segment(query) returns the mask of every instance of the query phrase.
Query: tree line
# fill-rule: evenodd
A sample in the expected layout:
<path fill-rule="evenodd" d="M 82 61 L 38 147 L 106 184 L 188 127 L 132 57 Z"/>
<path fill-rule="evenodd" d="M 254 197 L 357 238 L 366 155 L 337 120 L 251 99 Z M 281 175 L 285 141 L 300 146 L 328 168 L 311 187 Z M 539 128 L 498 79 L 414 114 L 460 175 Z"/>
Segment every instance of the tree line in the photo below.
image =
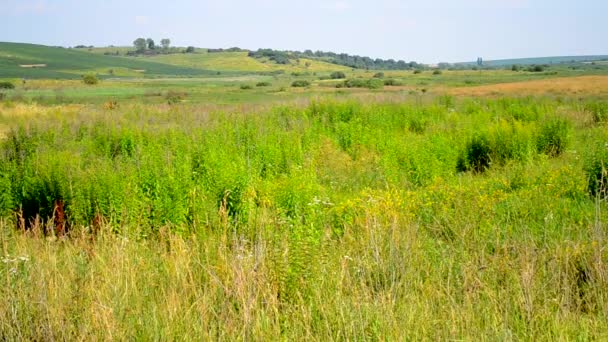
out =
<path fill-rule="evenodd" d="M 409 62 L 391 59 L 386 60 L 378 58 L 374 59 L 367 57 L 342 53 L 306 50 L 302 52 L 298 51 L 284 51 L 268 49 L 259 49 L 256 51 L 250 51 L 248 56 L 256 58 L 267 58 L 279 64 L 289 64 L 290 60 L 302 58 L 315 59 L 322 60 L 331 63 L 358 69 L 397 70 L 406 70 L 423 68 L 423 65 L 413 61 Z"/>

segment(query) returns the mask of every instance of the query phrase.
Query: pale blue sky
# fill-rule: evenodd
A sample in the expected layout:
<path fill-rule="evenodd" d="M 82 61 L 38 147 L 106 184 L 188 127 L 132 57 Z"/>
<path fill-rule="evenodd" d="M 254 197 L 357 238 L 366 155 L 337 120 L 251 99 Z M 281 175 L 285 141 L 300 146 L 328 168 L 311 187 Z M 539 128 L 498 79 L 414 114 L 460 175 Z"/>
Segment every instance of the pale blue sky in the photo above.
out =
<path fill-rule="evenodd" d="M 0 0 L 0 41 L 24 42 L 68 46 L 81 44 L 101 46 L 112 45 L 130 45 L 136 37 L 170 38 L 175 45 L 219 48 L 235 46 L 252 49 L 263 47 L 298 50 L 312 49 L 364 55 L 376 58 L 392 58 L 430 63 L 444 61 L 451 62 L 475 60 L 478 55 L 488 59 L 565 55 L 608 54 L 608 0 L 421 0 L 415 1 L 377 0 L 373 1 L 353 0 L 310 0 L 306 1 L 252 0 L 197 1 L 193 0 Z"/>

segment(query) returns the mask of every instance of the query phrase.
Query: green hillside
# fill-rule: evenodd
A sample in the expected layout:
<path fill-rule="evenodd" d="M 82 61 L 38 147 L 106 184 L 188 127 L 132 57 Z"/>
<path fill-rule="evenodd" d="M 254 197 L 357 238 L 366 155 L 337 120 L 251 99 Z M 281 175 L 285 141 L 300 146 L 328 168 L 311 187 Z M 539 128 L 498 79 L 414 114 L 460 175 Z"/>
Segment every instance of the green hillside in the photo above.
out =
<path fill-rule="evenodd" d="M 568 63 L 575 63 L 608 60 L 608 55 L 590 55 L 588 56 L 563 56 L 543 57 L 523 58 L 492 60 L 485 61 L 483 62 L 485 66 L 496 67 L 514 65 L 534 65 Z M 476 65 L 476 62 L 467 62 L 463 63 L 458 63 L 456 64 L 472 65 Z"/>
<path fill-rule="evenodd" d="M 269 72 L 282 70 L 288 72 L 325 72 L 345 70 L 350 70 L 350 68 L 317 60 L 305 59 L 300 59 L 289 64 L 278 64 L 269 60 L 262 60 L 250 57 L 247 52 L 199 52 L 190 54 L 171 54 L 148 57 L 151 60 L 158 61 L 168 64 L 219 71 L 237 71 L 260 72 Z"/>
<path fill-rule="evenodd" d="M 103 77 L 130 77 L 145 76 L 149 77 L 160 76 L 193 76 L 210 75 L 212 71 L 189 67 L 172 65 L 140 58 L 129 58 L 99 55 L 73 49 L 29 44 L 0 42 L 0 78 L 25 78 L 32 79 L 47 78 L 78 79 L 83 73 L 94 72 Z"/>

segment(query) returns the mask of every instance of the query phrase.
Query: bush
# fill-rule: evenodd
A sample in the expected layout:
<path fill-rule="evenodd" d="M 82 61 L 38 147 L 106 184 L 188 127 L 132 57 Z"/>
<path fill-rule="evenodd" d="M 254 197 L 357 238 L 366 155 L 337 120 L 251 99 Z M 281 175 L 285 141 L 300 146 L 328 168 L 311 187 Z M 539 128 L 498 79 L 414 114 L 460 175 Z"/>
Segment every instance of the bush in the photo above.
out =
<path fill-rule="evenodd" d="M 416 74 L 420 74 L 423 72 L 421 70 L 417 69 L 416 70 L 415 69 L 413 73 Z"/>
<path fill-rule="evenodd" d="M 544 71 L 544 67 L 541 65 L 534 65 L 527 68 L 528 73 L 529 72 L 542 72 Z"/>
<path fill-rule="evenodd" d="M 180 92 L 172 90 L 168 91 L 165 97 L 167 101 L 168 104 L 173 105 L 171 104 L 176 104 L 182 101 L 186 98 L 187 94 L 186 92 Z"/>
<path fill-rule="evenodd" d="M 258 82 L 256 85 L 256 87 L 266 87 L 271 86 L 271 83 L 267 82 Z"/>
<path fill-rule="evenodd" d="M 518 123 L 510 123 L 506 121 L 501 121 L 484 132 L 479 133 L 472 138 L 467 144 L 463 152 L 458 159 L 457 169 L 459 172 L 472 170 L 476 172 L 483 172 L 492 165 L 503 165 L 512 160 L 525 161 L 530 159 L 534 152 L 534 142 L 533 137 L 528 128 Z"/>
<path fill-rule="evenodd" d="M 434 70 L 432 74 L 435 75 L 441 75 L 442 73 L 442 71 L 438 69 L 436 70 Z"/>
<path fill-rule="evenodd" d="M 608 199 L 608 150 L 605 145 L 600 147 L 586 160 L 585 171 L 588 177 L 588 191 L 591 196 L 595 198 L 598 197 L 602 200 Z"/>
<path fill-rule="evenodd" d="M 570 129 L 570 125 L 569 122 L 563 119 L 556 119 L 546 123 L 541 127 L 540 132 L 537 138 L 537 151 L 548 155 L 552 157 L 558 156 L 564 152 L 568 144 L 568 137 Z"/>
<path fill-rule="evenodd" d="M 586 105 L 585 106 L 585 110 L 591 113 L 593 117 L 594 122 L 597 123 L 608 122 L 608 103 L 604 102 L 593 102 Z"/>
<path fill-rule="evenodd" d="M 310 86 L 310 82 L 305 80 L 296 80 L 298 81 L 294 81 L 291 86 L 294 87 L 306 87 Z"/>
<path fill-rule="evenodd" d="M 83 77 L 83 82 L 88 85 L 95 85 L 99 82 L 98 78 L 94 75 L 93 74 L 89 74 L 84 76 Z"/>
<path fill-rule="evenodd" d="M 359 88 L 378 89 L 382 89 L 384 85 L 384 81 L 380 79 L 350 79 L 343 82 L 342 86 L 337 86 L 337 88 L 345 87 L 352 88 Z"/>
<path fill-rule="evenodd" d="M 15 85 L 11 82 L 5 81 L 1 82 L 0 83 L 0 89 L 15 89 Z"/>
<path fill-rule="evenodd" d="M 333 79 L 345 79 L 346 77 L 345 73 L 340 71 L 338 71 L 330 74 L 330 78 Z"/>
<path fill-rule="evenodd" d="M 386 75 L 382 72 L 379 72 L 373 75 L 375 76 L 372 77 L 377 78 L 384 78 L 385 76 Z"/>
<path fill-rule="evenodd" d="M 457 163 L 457 171 L 462 172 L 471 170 L 475 172 L 482 172 L 489 168 L 491 163 L 491 150 L 490 141 L 487 134 L 477 134 L 468 142 L 463 153 L 459 157 Z"/>
<path fill-rule="evenodd" d="M 384 80 L 384 85 L 387 86 L 399 86 L 403 85 L 403 83 L 394 79 L 388 79 Z"/>
<path fill-rule="evenodd" d="M 244 84 L 240 86 L 240 89 L 243 90 L 249 90 L 254 88 L 252 86 L 247 84 Z"/>

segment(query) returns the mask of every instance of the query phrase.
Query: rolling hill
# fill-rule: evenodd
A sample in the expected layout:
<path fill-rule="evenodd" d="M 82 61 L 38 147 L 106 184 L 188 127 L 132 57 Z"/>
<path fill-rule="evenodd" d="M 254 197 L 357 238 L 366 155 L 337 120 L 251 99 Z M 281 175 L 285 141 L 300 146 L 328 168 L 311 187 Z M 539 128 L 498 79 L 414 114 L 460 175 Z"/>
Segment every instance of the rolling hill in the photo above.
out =
<path fill-rule="evenodd" d="M 497 67 L 515 65 L 538 65 L 549 64 L 572 63 L 576 63 L 597 61 L 606 60 L 608 59 L 608 55 L 590 55 L 588 56 L 565 56 L 543 57 L 523 58 L 492 60 L 484 60 L 483 62 L 485 66 L 493 67 Z M 476 62 L 464 62 L 455 64 L 459 65 L 476 65 Z"/>
<path fill-rule="evenodd" d="M 164 63 L 141 58 L 131 58 L 99 55 L 73 49 L 29 44 L 0 42 L 0 78 L 26 78 L 30 79 L 49 78 L 74 79 L 80 78 L 83 73 L 95 72 L 102 77 L 129 77 L 182 76 L 199 76 L 215 74 L 213 71 Z"/>

